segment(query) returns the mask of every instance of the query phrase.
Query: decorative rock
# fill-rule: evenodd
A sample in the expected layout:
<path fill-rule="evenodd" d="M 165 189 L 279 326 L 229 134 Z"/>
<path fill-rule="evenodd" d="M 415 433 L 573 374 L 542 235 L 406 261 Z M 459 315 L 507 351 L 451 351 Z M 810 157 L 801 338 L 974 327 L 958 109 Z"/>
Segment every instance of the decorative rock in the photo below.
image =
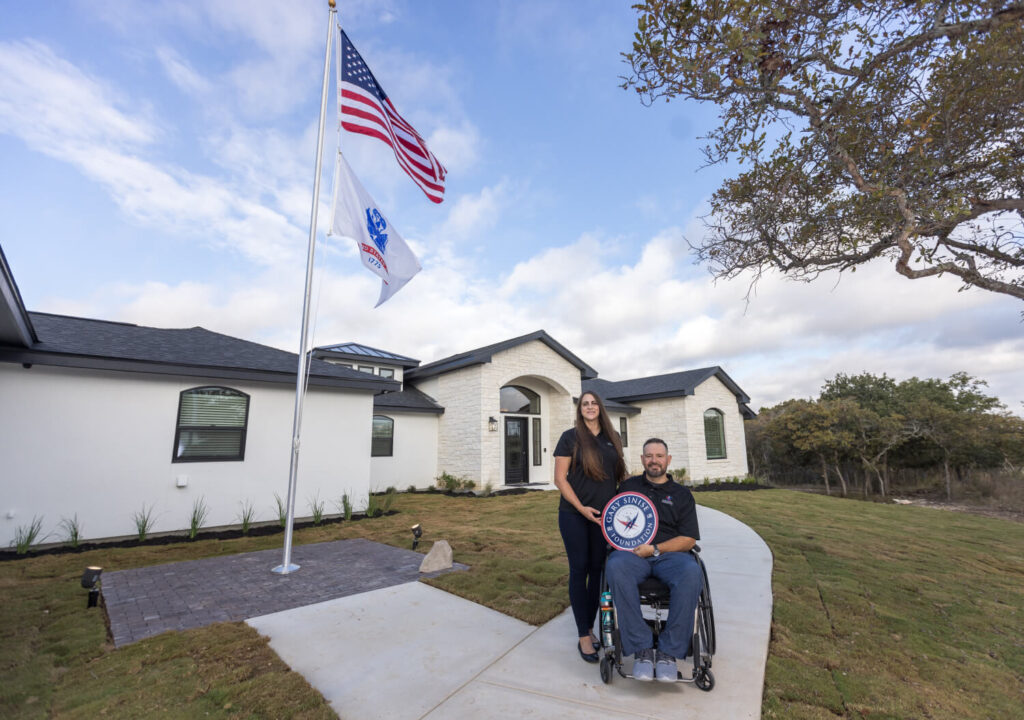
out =
<path fill-rule="evenodd" d="M 449 544 L 446 540 L 439 540 L 434 543 L 431 549 L 425 557 L 422 562 L 419 569 L 419 573 L 428 573 L 451 568 L 453 564 L 453 557 L 452 550 Z"/>

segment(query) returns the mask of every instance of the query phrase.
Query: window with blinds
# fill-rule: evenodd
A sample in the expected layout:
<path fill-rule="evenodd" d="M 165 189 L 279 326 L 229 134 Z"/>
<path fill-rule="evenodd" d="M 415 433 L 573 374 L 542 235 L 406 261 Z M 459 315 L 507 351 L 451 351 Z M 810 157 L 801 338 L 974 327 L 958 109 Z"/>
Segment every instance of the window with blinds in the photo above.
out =
<path fill-rule="evenodd" d="M 373 420 L 371 450 L 371 457 L 389 457 L 393 455 L 394 421 L 390 417 L 374 415 Z"/>
<path fill-rule="evenodd" d="M 716 409 L 710 409 L 704 412 L 704 429 L 707 459 L 721 459 L 726 458 L 726 451 L 724 427 L 724 416 L 722 412 Z"/>
<path fill-rule="evenodd" d="M 201 387 L 183 391 L 180 395 L 179 407 L 172 462 L 244 461 L 249 396 L 239 391 L 223 387 Z"/>
<path fill-rule="evenodd" d="M 619 429 L 621 441 L 621 445 L 624 447 L 628 447 L 629 443 L 628 438 L 628 434 L 627 417 L 620 417 L 619 422 L 620 427 Z"/>

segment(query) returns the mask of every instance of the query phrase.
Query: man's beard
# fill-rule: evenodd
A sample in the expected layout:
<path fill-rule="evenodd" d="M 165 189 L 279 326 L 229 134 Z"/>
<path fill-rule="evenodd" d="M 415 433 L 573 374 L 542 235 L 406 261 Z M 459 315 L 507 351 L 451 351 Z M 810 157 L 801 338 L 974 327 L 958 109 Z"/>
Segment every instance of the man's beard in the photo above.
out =
<path fill-rule="evenodd" d="M 657 464 L 652 464 L 645 467 L 645 472 L 649 478 L 659 478 L 665 475 L 667 469 Z"/>

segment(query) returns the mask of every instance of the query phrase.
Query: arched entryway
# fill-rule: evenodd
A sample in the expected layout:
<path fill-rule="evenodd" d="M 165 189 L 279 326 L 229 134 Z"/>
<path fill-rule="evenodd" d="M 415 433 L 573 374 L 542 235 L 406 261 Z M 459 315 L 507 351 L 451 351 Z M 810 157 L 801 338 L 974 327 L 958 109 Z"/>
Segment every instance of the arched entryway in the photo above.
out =
<path fill-rule="evenodd" d="M 542 399 L 538 393 L 523 385 L 510 384 L 500 388 L 500 411 L 502 415 L 504 458 L 503 457 L 505 485 L 518 485 L 530 483 L 530 467 L 538 467 L 542 464 L 541 409 Z"/>

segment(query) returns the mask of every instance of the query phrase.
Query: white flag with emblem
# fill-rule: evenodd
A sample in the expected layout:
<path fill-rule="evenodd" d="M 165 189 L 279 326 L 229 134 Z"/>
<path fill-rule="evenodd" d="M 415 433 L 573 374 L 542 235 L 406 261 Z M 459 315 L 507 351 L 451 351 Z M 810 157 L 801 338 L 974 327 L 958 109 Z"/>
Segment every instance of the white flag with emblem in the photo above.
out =
<path fill-rule="evenodd" d="M 357 244 L 363 264 L 374 273 L 381 277 L 382 283 L 380 296 L 375 307 L 379 306 L 405 285 L 421 268 L 416 257 L 399 233 L 391 226 L 353 172 L 343 155 L 339 152 L 334 181 L 334 208 L 331 234 L 352 238 Z"/>

